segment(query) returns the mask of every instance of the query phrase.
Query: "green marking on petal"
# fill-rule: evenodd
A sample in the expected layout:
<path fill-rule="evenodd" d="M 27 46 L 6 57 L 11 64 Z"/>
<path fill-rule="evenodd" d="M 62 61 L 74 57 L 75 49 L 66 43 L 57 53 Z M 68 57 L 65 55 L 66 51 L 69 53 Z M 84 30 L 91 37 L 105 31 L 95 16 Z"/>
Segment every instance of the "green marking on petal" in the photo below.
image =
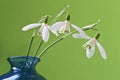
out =
<path fill-rule="evenodd" d="M 39 35 L 37 36 L 41 36 L 41 33 L 40 32 L 36 33 Z"/>
<path fill-rule="evenodd" d="M 89 45 L 86 46 L 90 49 L 93 48 Z"/>
<path fill-rule="evenodd" d="M 64 33 L 67 34 L 70 32 L 67 30 L 65 30 Z"/>

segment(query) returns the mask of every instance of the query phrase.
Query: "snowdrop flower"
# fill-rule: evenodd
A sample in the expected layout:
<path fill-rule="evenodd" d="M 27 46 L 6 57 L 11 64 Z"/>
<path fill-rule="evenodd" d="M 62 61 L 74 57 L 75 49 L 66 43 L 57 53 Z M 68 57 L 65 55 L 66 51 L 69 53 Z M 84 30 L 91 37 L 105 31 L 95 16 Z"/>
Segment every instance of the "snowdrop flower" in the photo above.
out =
<path fill-rule="evenodd" d="M 107 59 L 106 53 L 104 49 L 100 43 L 98 42 L 96 37 L 94 38 L 92 38 L 87 42 L 83 45 L 84 49 L 86 49 L 86 52 L 87 58 L 91 58 L 93 55 L 95 51 L 95 46 L 96 44 L 98 48 L 103 59 Z M 101 34 L 99 33 L 96 35 L 99 36 Z"/>
<path fill-rule="evenodd" d="M 99 38 L 100 34 L 99 32 L 94 38 L 92 38 L 88 36 L 87 35 L 84 31 L 83 33 L 82 31 L 79 27 L 75 26 L 74 25 L 75 29 L 80 33 L 78 34 L 73 34 L 73 37 L 76 38 L 82 38 L 90 40 L 83 45 L 83 46 L 86 51 L 87 58 L 91 58 L 93 55 L 95 51 L 95 46 L 96 44 L 100 52 L 103 59 L 107 59 L 106 53 L 103 47 L 102 46 L 97 40 Z M 82 33 L 81 34 L 81 32 L 82 32 Z"/>
<path fill-rule="evenodd" d="M 70 15 L 68 15 L 66 20 L 63 22 L 58 22 L 54 23 L 51 27 L 51 31 L 55 34 L 56 34 L 57 37 L 58 35 L 58 33 L 57 33 L 59 30 L 59 33 L 63 33 L 66 34 L 70 32 L 70 21 L 69 23 L 70 19 Z"/>
<path fill-rule="evenodd" d="M 40 27 L 40 29 L 38 31 L 39 35 L 42 36 L 43 41 L 46 42 L 48 41 L 49 37 L 49 31 L 50 27 L 47 23 L 48 16 L 47 18 L 46 16 L 45 22 L 41 23 L 33 23 L 26 26 L 21 29 L 24 31 L 25 31 L 35 28 Z"/>

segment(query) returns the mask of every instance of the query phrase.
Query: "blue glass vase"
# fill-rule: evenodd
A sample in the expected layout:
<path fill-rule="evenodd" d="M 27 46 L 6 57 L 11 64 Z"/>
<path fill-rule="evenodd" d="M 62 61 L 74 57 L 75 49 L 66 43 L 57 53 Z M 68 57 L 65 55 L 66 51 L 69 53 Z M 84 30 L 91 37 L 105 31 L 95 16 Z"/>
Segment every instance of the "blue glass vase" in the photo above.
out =
<path fill-rule="evenodd" d="M 18 56 L 16 57 L 10 57 L 7 59 L 9 62 L 11 66 L 11 68 L 9 72 L 5 74 L 4 73 L 1 77 L 0 75 L 0 80 L 46 80 L 44 77 L 37 73 L 35 68 L 36 64 L 41 60 L 39 58 L 33 57 L 27 56 L 29 57 L 23 56 Z"/>

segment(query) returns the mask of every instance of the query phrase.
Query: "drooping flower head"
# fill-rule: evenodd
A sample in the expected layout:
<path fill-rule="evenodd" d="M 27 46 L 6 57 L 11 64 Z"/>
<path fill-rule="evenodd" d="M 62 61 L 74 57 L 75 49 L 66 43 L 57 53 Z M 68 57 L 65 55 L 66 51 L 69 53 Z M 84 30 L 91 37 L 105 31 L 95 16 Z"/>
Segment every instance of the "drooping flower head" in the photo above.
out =
<path fill-rule="evenodd" d="M 58 35 L 58 33 L 62 33 L 67 34 L 70 32 L 70 15 L 71 14 L 67 15 L 67 17 L 65 21 L 63 22 L 58 22 L 54 23 L 51 27 L 51 31 L 55 34 L 56 34 L 57 37 Z"/>
<path fill-rule="evenodd" d="M 76 26 L 75 25 L 75 29 L 80 33 L 78 34 L 73 34 L 73 37 L 76 38 L 81 38 L 89 40 L 89 41 L 84 44 L 83 47 L 86 51 L 87 58 L 91 58 L 93 55 L 95 51 L 95 46 L 97 45 L 98 48 L 103 59 L 107 59 L 106 53 L 103 47 L 102 46 L 97 40 L 99 38 L 100 34 L 99 32 L 95 37 L 92 38 L 88 36 L 85 32 L 81 33 L 82 32 L 80 28 Z M 92 27 L 92 25 L 91 25 L 87 27 Z"/>
<path fill-rule="evenodd" d="M 45 21 L 41 23 L 33 23 L 26 26 L 22 28 L 23 31 L 27 31 L 34 28 L 40 27 L 40 29 L 38 31 L 39 35 L 42 36 L 43 41 L 46 42 L 49 40 L 49 31 L 50 27 L 47 23 L 48 19 L 48 16 L 46 16 Z"/>
<path fill-rule="evenodd" d="M 99 32 L 95 37 L 92 38 L 87 42 L 83 45 L 84 49 L 86 49 L 86 54 L 88 58 L 91 58 L 93 55 L 95 51 L 95 46 L 97 45 L 98 48 L 103 59 L 107 59 L 106 53 L 103 47 L 102 46 L 97 40 L 99 38 L 100 34 Z"/>

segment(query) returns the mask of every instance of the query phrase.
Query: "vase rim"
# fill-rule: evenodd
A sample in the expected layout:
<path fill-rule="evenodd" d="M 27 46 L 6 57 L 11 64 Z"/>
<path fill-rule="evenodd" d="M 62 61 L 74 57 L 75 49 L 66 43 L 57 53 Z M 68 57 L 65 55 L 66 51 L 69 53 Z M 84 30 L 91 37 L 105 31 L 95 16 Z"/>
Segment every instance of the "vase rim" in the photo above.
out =
<path fill-rule="evenodd" d="M 13 57 L 8 57 L 7 60 L 18 58 L 35 58 L 36 61 L 40 61 L 40 59 L 36 57 L 30 56 L 11 56 Z"/>

